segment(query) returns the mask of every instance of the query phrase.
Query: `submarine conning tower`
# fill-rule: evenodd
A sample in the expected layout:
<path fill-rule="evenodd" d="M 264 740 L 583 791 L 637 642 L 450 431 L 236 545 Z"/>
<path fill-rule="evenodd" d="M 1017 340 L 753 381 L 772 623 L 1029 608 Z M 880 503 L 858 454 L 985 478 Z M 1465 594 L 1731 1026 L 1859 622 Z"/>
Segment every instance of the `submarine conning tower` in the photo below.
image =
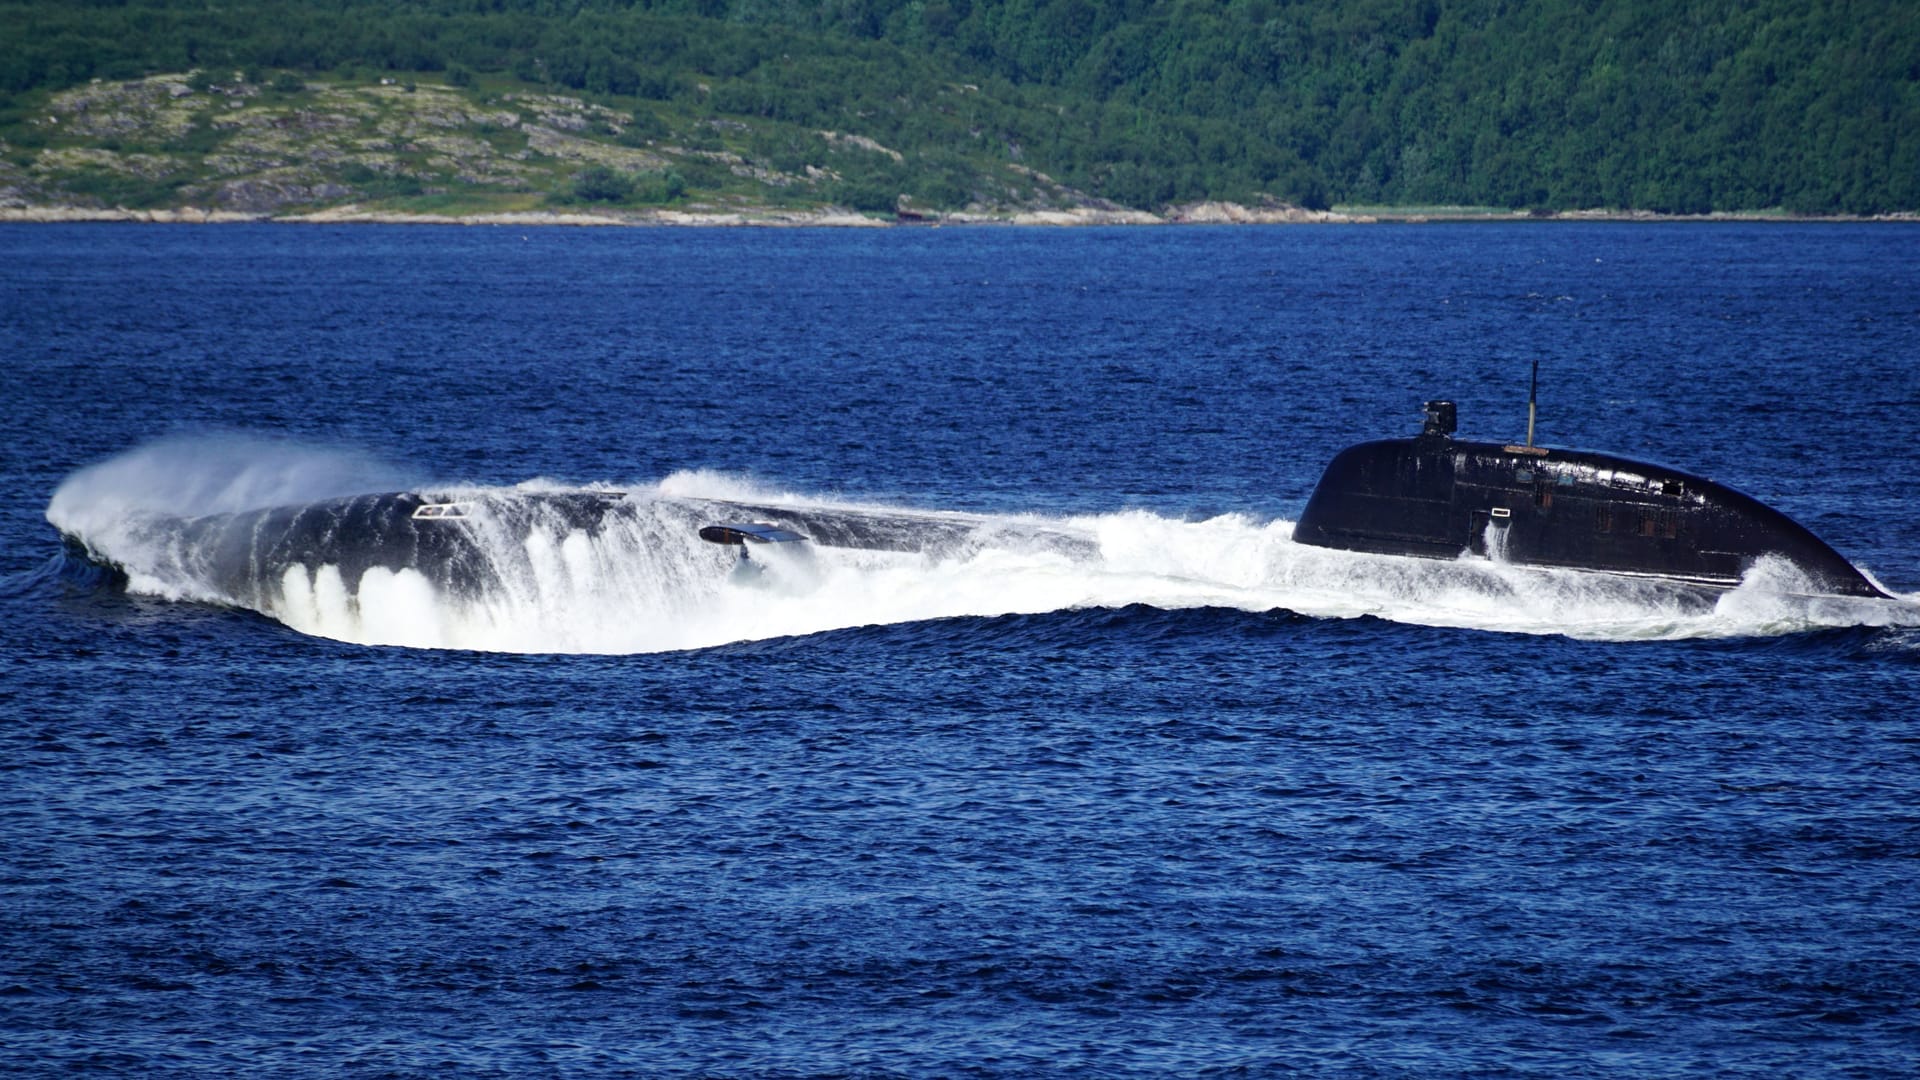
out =
<path fill-rule="evenodd" d="M 1294 540 L 1308 545 L 1373 553 L 1443 559 L 1481 557 L 1517 565 L 1580 570 L 1666 580 L 1718 589 L 1732 588 L 1765 556 L 1785 559 L 1804 577 L 1806 592 L 1885 599 L 1886 595 L 1832 548 L 1791 518 L 1728 486 L 1679 470 L 1598 452 L 1457 440 L 1457 407 L 1449 400 L 1427 400 L 1419 436 L 1362 443 L 1343 450 L 1329 463 L 1294 529 Z"/>

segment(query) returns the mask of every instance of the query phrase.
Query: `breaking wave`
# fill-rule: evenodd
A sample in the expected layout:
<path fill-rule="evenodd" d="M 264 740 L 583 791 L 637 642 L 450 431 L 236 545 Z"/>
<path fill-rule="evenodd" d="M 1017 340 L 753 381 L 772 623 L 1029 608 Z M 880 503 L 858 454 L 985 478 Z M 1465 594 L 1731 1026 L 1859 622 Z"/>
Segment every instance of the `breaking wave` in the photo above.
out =
<path fill-rule="evenodd" d="M 778 493 L 725 473 L 685 472 L 640 487 L 567 487 L 539 481 L 514 487 L 408 486 L 400 471 L 363 457 L 257 441 L 177 440 L 154 444 L 74 474 L 53 496 L 47 518 L 92 559 L 122 571 L 132 592 L 254 609 L 306 634 L 365 644 L 523 652 L 647 653 L 919 620 L 1105 608 L 1288 610 L 1320 618 L 1376 617 L 1413 624 L 1615 640 L 1774 635 L 1831 627 L 1920 625 L 1920 604 L 1804 595 L 1787 565 L 1760 564 L 1736 590 L 1715 595 L 1666 583 L 1509 566 L 1489 560 L 1425 561 L 1328 550 L 1292 543 L 1292 522 L 1233 515 L 1188 522 L 1138 510 L 1074 517 L 945 514 Z M 702 525 L 770 517 L 823 540 L 844 534 L 874 547 L 771 544 L 728 549 L 699 539 Z M 420 505 L 456 507 L 429 521 L 414 516 Z"/>

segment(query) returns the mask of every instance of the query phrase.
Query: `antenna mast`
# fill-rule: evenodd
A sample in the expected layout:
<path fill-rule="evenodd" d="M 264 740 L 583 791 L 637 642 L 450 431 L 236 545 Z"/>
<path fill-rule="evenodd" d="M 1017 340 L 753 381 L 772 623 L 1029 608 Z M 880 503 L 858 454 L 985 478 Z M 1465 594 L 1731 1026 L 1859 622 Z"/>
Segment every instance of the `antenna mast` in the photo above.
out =
<path fill-rule="evenodd" d="M 1534 441 L 1538 370 L 1538 359 L 1532 362 L 1532 374 L 1529 394 L 1528 425 L 1526 447 L 1533 448 Z"/>

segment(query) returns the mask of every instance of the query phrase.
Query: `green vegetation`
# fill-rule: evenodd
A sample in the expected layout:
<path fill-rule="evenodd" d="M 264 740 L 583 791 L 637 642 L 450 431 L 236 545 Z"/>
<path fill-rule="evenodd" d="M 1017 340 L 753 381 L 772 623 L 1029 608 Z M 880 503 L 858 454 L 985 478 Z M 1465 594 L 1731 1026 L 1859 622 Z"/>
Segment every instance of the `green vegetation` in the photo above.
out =
<path fill-rule="evenodd" d="M 886 213 L 902 203 L 941 209 L 1070 206 L 1093 199 L 1147 210 L 1202 199 L 1342 205 L 1871 213 L 1920 209 L 1920 9 L 1906 0 L 1756 0 L 1715 6 L 1652 0 L 1230 0 L 1226 3 L 1056 0 L 274 0 L 224 7 L 196 0 L 0 0 L 0 201 L 292 206 L 439 198 L 610 205 L 837 205 Z"/>

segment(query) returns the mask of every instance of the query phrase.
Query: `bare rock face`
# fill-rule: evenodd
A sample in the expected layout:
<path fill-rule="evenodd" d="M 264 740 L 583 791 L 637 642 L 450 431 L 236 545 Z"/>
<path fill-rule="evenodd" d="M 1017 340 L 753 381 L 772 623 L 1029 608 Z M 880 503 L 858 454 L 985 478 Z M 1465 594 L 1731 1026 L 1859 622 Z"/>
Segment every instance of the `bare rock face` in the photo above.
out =
<path fill-rule="evenodd" d="M 16 207 L 0 206 L 0 222 L 44 223 L 120 222 L 213 224 L 264 221 L 264 215 L 234 211 L 208 210 L 190 206 L 170 209 L 140 210 L 113 208 L 39 205 L 31 207 Z"/>
<path fill-rule="evenodd" d="M 262 177 L 251 177 L 227 181 L 219 186 L 211 200 L 219 209 L 254 214 L 272 214 L 285 208 L 342 199 L 352 195 L 351 189 L 339 184 L 327 182 L 306 183 Z"/>
<path fill-rule="evenodd" d="M 1291 224 L 1354 221 L 1350 215 L 1328 211 L 1309 210 L 1283 203 L 1253 207 L 1225 201 L 1205 201 L 1172 208 L 1168 210 L 1168 221 L 1187 224 Z"/>
<path fill-rule="evenodd" d="M 1159 224 L 1164 220 L 1151 212 L 1099 207 L 1077 207 L 1069 210 L 1044 210 L 1020 212 L 1010 218 L 1011 223 L 1021 225 L 1077 226 L 1096 225 L 1136 225 Z"/>

